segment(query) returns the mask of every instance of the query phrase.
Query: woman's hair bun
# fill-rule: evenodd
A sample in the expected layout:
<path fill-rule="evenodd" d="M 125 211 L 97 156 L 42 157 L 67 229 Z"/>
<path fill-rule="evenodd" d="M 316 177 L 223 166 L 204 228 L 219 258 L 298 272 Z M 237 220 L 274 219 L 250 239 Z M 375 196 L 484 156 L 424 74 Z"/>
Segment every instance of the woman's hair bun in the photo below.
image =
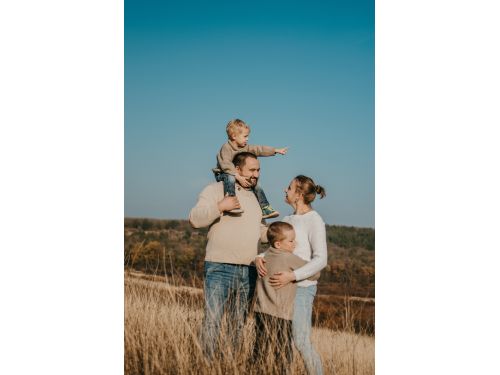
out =
<path fill-rule="evenodd" d="M 326 192 L 324 188 L 322 186 L 318 185 L 316 185 L 315 188 L 316 194 L 319 194 L 320 195 L 320 199 L 322 199 L 325 195 L 326 197 Z"/>
<path fill-rule="evenodd" d="M 318 193 L 322 199 L 326 194 L 325 189 L 321 186 L 315 184 L 313 180 L 309 177 L 303 175 L 299 175 L 295 177 L 296 187 L 296 191 L 303 195 L 304 201 L 305 204 L 309 204 L 313 201 Z"/>

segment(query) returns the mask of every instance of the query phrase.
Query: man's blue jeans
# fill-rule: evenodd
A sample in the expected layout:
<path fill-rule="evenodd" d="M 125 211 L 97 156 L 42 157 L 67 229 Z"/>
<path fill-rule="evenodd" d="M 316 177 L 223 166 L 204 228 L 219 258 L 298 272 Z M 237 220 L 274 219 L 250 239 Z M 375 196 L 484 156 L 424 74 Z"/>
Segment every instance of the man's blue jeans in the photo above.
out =
<path fill-rule="evenodd" d="M 201 339 L 202 347 L 207 358 L 212 359 L 218 351 L 218 344 L 221 331 L 221 322 L 225 311 L 228 324 L 228 330 L 226 338 L 231 346 L 234 354 L 239 346 L 247 316 L 249 307 L 254 294 L 257 275 L 256 268 L 252 266 L 230 264 L 211 262 L 206 261 L 204 275 L 205 313 L 202 326 Z"/>
<path fill-rule="evenodd" d="M 295 299 L 294 308 L 294 312 L 292 324 L 292 330 L 294 343 L 301 355 L 307 371 L 309 375 L 323 375 L 322 365 L 320 357 L 314 348 L 310 339 L 312 328 L 312 308 L 317 289 L 316 285 L 305 287 L 298 286 Z"/>

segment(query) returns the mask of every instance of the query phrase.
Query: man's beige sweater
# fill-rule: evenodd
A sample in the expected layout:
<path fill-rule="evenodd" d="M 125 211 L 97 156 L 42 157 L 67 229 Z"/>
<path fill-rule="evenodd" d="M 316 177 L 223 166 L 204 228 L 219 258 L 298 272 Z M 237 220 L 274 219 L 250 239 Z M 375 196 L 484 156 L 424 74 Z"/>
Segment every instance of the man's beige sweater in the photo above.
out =
<path fill-rule="evenodd" d="M 219 173 L 223 172 L 228 174 L 235 175 L 236 171 L 235 167 L 232 161 L 235 155 L 242 152 L 250 152 L 257 156 L 271 156 L 275 155 L 275 149 L 269 146 L 249 145 L 242 147 L 234 147 L 228 140 L 221 148 L 217 156 L 217 167 L 212 169 L 214 173 Z"/>
<path fill-rule="evenodd" d="M 270 247 L 266 252 L 264 257 L 267 273 L 264 278 L 260 277 L 258 278 L 256 287 L 257 299 L 254 311 L 271 315 L 282 319 L 293 320 L 293 311 L 297 285 L 294 281 L 278 289 L 273 288 L 269 282 L 269 278 L 277 272 L 281 272 L 292 271 L 305 265 L 307 262 L 299 257 L 290 252 L 277 249 Z M 321 274 L 319 272 L 308 279 L 312 280 L 317 280 Z"/>
<path fill-rule="evenodd" d="M 253 264 L 258 251 L 259 241 L 266 242 L 267 227 L 262 224 L 262 211 L 253 191 L 245 189 L 236 184 L 236 196 L 244 212 L 240 215 L 220 214 L 217 205 L 223 198 L 223 182 L 217 182 L 209 185 L 200 193 L 197 204 L 190 212 L 189 221 L 194 228 L 198 228 L 210 226 L 208 233 L 208 240 L 205 260 L 213 262 L 248 265 Z"/>

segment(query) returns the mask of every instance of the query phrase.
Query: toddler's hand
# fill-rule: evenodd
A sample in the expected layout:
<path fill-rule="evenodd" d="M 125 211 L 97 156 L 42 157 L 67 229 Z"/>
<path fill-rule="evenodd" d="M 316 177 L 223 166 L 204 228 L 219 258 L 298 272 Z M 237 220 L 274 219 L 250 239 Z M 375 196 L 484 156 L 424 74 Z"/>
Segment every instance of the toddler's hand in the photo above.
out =
<path fill-rule="evenodd" d="M 236 174 L 235 177 L 236 179 L 242 187 L 246 188 L 251 187 L 251 185 L 245 178 L 238 174 Z"/>
<path fill-rule="evenodd" d="M 285 148 L 276 148 L 275 151 L 277 153 L 284 155 L 287 153 L 288 147 L 283 147 Z"/>

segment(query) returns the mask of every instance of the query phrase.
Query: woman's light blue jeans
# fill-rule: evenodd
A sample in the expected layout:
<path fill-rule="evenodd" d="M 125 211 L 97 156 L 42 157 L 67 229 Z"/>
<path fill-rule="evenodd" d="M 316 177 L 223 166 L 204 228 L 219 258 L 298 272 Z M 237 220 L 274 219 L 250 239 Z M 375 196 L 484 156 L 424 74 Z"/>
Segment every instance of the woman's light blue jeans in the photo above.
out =
<path fill-rule="evenodd" d="M 293 320 L 292 325 L 293 339 L 296 347 L 300 353 L 304 362 L 307 371 L 309 375 L 322 375 L 323 373 L 322 365 L 320 357 L 314 348 L 310 339 L 312 328 L 312 308 L 317 289 L 316 285 L 305 287 L 298 286 L 295 299 Z"/>

